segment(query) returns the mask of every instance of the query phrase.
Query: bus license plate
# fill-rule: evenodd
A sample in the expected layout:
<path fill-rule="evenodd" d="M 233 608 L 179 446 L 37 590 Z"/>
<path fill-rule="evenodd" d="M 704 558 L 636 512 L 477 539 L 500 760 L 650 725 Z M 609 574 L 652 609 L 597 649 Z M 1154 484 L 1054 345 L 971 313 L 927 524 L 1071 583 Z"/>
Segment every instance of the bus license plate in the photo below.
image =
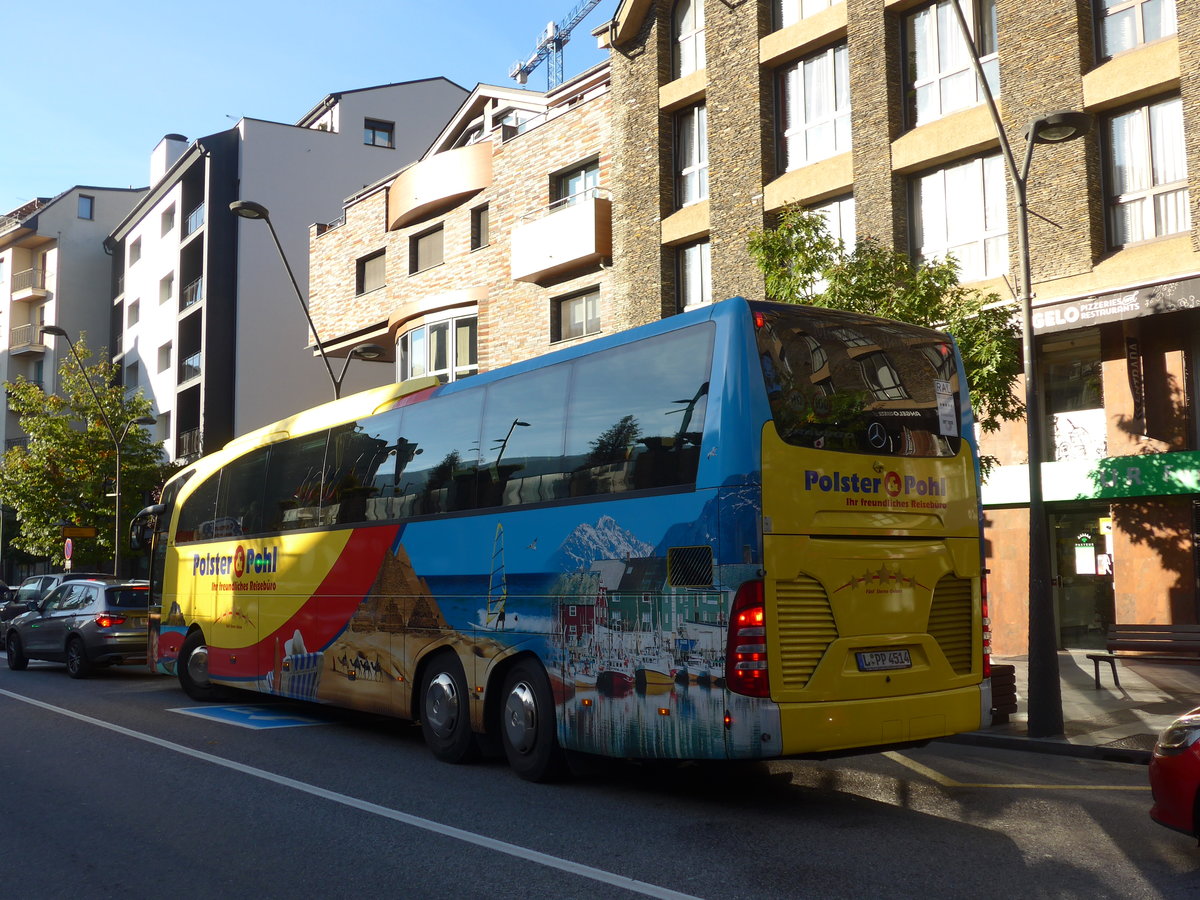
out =
<path fill-rule="evenodd" d="M 874 671 L 907 668 L 911 668 L 911 657 L 908 649 L 858 652 L 857 657 L 859 671 Z"/>

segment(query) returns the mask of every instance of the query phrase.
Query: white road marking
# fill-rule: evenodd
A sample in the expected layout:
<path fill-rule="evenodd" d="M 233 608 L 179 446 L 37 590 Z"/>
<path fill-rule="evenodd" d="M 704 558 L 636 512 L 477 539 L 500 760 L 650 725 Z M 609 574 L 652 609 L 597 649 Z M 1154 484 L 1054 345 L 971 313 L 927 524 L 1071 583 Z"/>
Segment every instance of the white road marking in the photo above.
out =
<path fill-rule="evenodd" d="M 668 900 L 700 900 L 693 896 L 550 855 L 365 801 L 284 776 L 207 753 L 5 690 L 0 689 L 0 695 L 209 763 L 404 824 L 508 855 L 646 896 Z"/>

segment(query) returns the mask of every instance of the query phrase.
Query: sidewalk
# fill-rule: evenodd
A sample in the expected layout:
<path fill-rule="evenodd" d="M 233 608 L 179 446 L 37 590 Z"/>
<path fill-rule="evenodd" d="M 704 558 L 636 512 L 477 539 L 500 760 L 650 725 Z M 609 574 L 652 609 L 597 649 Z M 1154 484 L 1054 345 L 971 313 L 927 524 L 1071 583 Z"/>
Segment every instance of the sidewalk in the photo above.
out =
<path fill-rule="evenodd" d="M 994 664 L 1015 666 L 1019 710 L 1007 722 L 949 739 L 956 742 L 1147 764 L 1158 734 L 1178 716 L 1200 705 L 1200 666 L 1150 664 L 1126 660 L 1116 662 L 1122 687 L 1115 687 L 1108 664 L 1101 664 L 1100 689 L 1095 689 L 1094 666 L 1085 653 L 1094 651 L 1077 650 L 1058 653 L 1065 736 L 1056 738 L 1032 738 L 1028 736 L 1027 657 L 992 658 Z"/>

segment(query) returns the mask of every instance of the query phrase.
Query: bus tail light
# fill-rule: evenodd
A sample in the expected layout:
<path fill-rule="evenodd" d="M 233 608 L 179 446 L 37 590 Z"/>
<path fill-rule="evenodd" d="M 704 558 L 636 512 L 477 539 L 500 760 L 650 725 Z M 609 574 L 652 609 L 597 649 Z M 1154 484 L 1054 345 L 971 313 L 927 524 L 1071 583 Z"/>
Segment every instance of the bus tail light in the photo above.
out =
<path fill-rule="evenodd" d="M 766 697 L 770 695 L 765 627 L 765 612 L 763 583 L 759 581 L 745 582 L 739 589 L 735 597 L 731 614 L 726 655 L 726 686 L 733 692 L 749 696 Z"/>
<path fill-rule="evenodd" d="M 106 628 L 122 624 L 126 621 L 125 617 L 108 614 L 97 614 L 94 618 L 97 625 L 102 628 Z"/>
<path fill-rule="evenodd" d="M 981 578 L 980 590 L 981 591 L 982 640 L 982 674 L 985 679 L 991 677 L 991 638 L 990 621 L 987 596 L 987 578 L 986 573 Z"/>

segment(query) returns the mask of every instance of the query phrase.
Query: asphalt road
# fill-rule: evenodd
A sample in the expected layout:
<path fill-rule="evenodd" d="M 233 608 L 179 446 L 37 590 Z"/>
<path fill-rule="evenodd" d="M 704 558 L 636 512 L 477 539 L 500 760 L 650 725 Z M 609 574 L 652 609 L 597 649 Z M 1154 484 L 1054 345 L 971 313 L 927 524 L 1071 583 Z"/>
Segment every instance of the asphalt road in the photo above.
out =
<path fill-rule="evenodd" d="M 214 706 L 193 703 L 169 678 L 114 668 L 82 682 L 69 680 L 62 666 L 34 662 L 26 672 L 10 672 L 0 662 L 0 894 L 17 897 L 182 898 L 238 894 L 262 897 L 578 898 L 611 897 L 793 898 L 990 897 L 1200 897 L 1200 852 L 1189 839 L 1151 823 L 1144 767 L 948 744 L 897 753 L 749 766 L 671 766 L 592 760 L 571 783 L 547 786 L 522 782 L 499 759 L 453 767 L 436 762 L 423 746 L 418 726 L 246 694 Z"/>

